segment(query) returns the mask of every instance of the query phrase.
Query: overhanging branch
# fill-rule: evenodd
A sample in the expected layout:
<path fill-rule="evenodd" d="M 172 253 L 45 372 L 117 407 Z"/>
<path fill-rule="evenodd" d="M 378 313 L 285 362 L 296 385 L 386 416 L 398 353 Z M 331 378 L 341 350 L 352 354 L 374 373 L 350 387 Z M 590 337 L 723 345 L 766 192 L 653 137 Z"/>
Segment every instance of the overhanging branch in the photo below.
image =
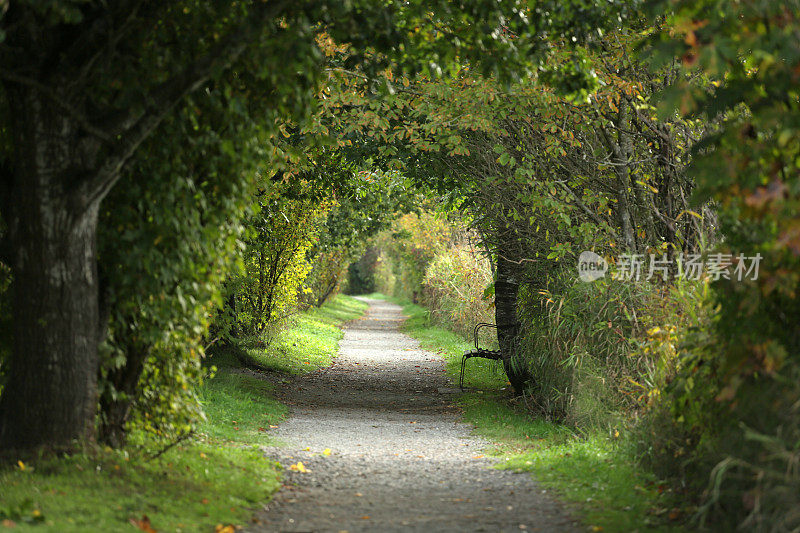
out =
<path fill-rule="evenodd" d="M 115 145 L 102 166 L 85 182 L 92 200 L 100 200 L 109 192 L 119 178 L 121 168 L 134 153 L 138 147 L 155 129 L 169 112 L 186 96 L 198 88 L 217 72 L 231 65 L 259 33 L 267 21 L 276 17 L 282 12 L 288 1 L 266 3 L 256 3 L 252 14 L 247 21 L 232 30 L 205 55 L 189 65 L 181 72 L 160 85 L 152 91 L 141 112 L 124 117 L 115 124 L 110 125 L 106 129 L 117 138 Z"/>
<path fill-rule="evenodd" d="M 92 124 L 83 114 L 70 104 L 64 100 L 54 91 L 50 88 L 34 79 L 27 77 L 0 67 L 0 78 L 8 82 L 25 86 L 38 92 L 51 101 L 90 134 L 106 142 L 111 142 L 111 135 L 102 129 Z"/>

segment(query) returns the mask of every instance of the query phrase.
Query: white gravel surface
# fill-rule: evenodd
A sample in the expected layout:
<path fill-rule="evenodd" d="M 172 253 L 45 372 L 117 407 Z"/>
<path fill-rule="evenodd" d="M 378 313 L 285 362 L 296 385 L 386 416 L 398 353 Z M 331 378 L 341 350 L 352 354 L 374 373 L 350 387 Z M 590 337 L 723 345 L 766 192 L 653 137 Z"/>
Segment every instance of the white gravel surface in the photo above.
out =
<path fill-rule="evenodd" d="M 454 403 L 457 392 L 445 373 L 442 357 L 420 349 L 415 340 L 397 330 L 403 319 L 400 307 L 382 300 L 366 300 L 371 306 L 365 317 L 348 325 L 333 366 L 292 379 L 281 387 L 279 398 L 291 406 L 291 417 L 271 433 L 286 445 L 266 449 L 267 455 L 285 466 L 283 488 L 258 516 L 248 531 L 380 532 L 399 531 L 431 532 L 446 531 L 576 531 L 575 521 L 530 476 L 491 468 L 496 459 L 482 457 L 486 442 L 471 435 L 471 428 L 459 421 L 459 412 Z M 305 473 L 288 470 L 299 461 L 309 470 Z"/>

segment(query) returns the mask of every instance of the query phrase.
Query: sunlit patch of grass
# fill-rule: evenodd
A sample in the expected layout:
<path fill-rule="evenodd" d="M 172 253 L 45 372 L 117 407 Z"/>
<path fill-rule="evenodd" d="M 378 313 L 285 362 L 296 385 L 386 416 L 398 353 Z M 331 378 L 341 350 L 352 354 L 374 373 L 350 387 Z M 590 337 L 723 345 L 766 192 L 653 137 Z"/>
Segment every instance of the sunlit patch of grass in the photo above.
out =
<path fill-rule="evenodd" d="M 269 382 L 249 374 L 244 370 L 221 368 L 213 379 L 208 380 L 200 392 L 200 396 L 207 419 L 199 425 L 198 431 L 214 439 L 253 444 L 266 444 L 268 440 L 265 434 L 270 425 L 275 425 L 282 421 L 287 412 L 287 407 L 271 397 L 273 387 Z"/>
<path fill-rule="evenodd" d="M 246 363 L 262 369 L 292 374 L 299 374 L 312 371 L 330 365 L 338 350 L 338 344 L 343 335 L 339 326 L 349 321 L 359 318 L 368 307 L 368 304 L 344 295 L 338 295 L 321 307 L 292 317 L 287 327 L 278 333 L 270 340 L 268 345 L 259 341 L 244 343 L 232 349 L 237 356 Z"/>
<path fill-rule="evenodd" d="M 215 525 L 241 522 L 251 514 L 250 509 L 260 502 L 266 501 L 279 485 L 275 465 L 253 449 L 198 442 L 187 446 L 173 448 L 154 460 L 140 452 L 108 451 L 31 461 L 20 468 L 0 470 L 0 521 L 8 520 L 16 524 L 15 531 L 56 531 L 60 532 L 109 531 L 134 531 L 129 520 L 140 520 L 146 515 L 154 529 L 160 531 L 185 531 L 212 530 Z"/>
<path fill-rule="evenodd" d="M 680 521 L 684 518 L 675 495 L 652 475 L 640 469 L 630 455 L 610 436 L 595 434 L 587 436 L 577 435 L 567 427 L 532 418 L 517 405 L 510 404 L 507 398 L 497 396 L 468 394 L 462 401 L 465 421 L 474 425 L 477 433 L 493 443 L 489 453 L 503 459 L 498 468 L 529 472 L 543 487 L 556 493 L 561 500 L 577 505 L 578 513 L 584 523 L 591 528 L 601 528 L 606 531 L 634 531 L 638 530 L 671 531 L 681 530 Z"/>

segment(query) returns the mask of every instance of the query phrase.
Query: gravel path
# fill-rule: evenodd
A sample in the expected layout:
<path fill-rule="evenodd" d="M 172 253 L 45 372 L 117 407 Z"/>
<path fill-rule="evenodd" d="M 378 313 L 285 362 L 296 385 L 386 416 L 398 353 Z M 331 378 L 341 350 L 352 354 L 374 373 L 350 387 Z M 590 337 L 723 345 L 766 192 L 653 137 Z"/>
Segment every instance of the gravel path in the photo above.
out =
<path fill-rule="evenodd" d="M 443 359 L 420 349 L 416 341 L 397 330 L 403 319 L 400 307 L 380 300 L 364 300 L 371 304 L 366 316 L 346 328 L 337 359 L 331 367 L 293 379 L 279 394 L 280 399 L 292 407 L 291 417 L 272 434 L 288 446 L 267 448 L 267 454 L 285 466 L 284 487 L 258 516 L 248 531 L 380 531 L 458 531 L 573 531 L 575 523 L 528 475 L 491 469 L 492 459 L 484 458 L 481 451 L 488 443 L 470 435 L 470 427 L 459 422 L 459 411 L 453 404 L 457 392 L 445 374 Z M 309 472 L 292 471 L 288 467 L 301 461 Z"/>

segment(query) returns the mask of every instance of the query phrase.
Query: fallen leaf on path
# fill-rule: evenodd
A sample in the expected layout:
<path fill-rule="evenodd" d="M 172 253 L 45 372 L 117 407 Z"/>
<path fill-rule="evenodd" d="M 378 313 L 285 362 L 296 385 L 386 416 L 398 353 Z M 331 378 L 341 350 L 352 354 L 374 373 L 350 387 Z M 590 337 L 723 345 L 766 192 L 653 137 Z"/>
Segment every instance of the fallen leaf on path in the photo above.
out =
<path fill-rule="evenodd" d="M 370 519 L 370 516 L 369 515 L 365 515 L 361 517 L 362 520 L 366 520 Z"/>
<path fill-rule="evenodd" d="M 297 471 L 303 473 L 307 473 L 308 471 L 304 464 L 302 462 L 298 462 L 298 463 L 290 465 L 289 469 L 293 471 Z"/>
<path fill-rule="evenodd" d="M 484 458 L 484 455 L 477 455 L 472 457 L 473 459 L 477 459 Z"/>
<path fill-rule="evenodd" d="M 323 450 L 322 454 L 325 456 L 330 456 L 331 454 L 331 449 L 329 448 L 327 448 Z"/>
<path fill-rule="evenodd" d="M 221 524 L 217 524 L 215 527 L 214 532 L 217 533 L 234 533 L 236 528 L 232 525 L 228 525 L 224 526 Z"/>

